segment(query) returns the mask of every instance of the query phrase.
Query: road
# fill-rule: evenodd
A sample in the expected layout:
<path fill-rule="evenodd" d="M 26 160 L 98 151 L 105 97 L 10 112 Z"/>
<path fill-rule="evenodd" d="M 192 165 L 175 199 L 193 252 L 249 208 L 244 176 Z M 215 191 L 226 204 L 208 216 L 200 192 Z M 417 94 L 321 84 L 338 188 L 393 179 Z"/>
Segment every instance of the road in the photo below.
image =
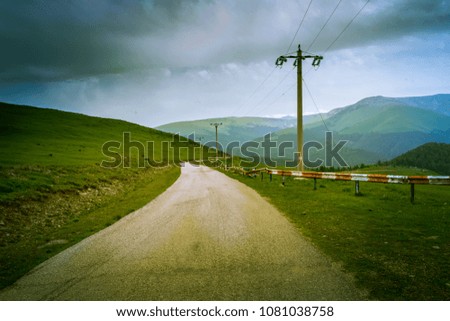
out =
<path fill-rule="evenodd" d="M 253 190 L 221 173 L 205 167 L 196 167 L 186 164 L 179 179 L 166 191 L 144 207 L 125 217 L 113 225 L 88 238 L 41 264 L 10 287 L 0 292 L 0 300 L 358 300 L 365 299 L 365 294 L 354 286 L 352 278 L 315 248 L 282 214 Z"/>

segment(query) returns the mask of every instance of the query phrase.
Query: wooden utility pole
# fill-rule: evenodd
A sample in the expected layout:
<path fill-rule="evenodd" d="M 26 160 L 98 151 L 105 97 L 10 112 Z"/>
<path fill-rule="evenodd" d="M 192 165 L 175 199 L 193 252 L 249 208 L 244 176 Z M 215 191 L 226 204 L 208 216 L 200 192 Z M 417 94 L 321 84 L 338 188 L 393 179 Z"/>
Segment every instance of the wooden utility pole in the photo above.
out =
<path fill-rule="evenodd" d="M 297 142 L 298 164 L 298 170 L 302 172 L 304 171 L 303 164 L 303 110 L 302 77 L 302 52 L 299 44 L 298 48 L 296 61 L 297 63 Z"/>
<path fill-rule="evenodd" d="M 297 55 L 293 56 L 292 55 L 280 56 L 276 61 L 276 66 L 281 67 L 286 61 L 287 63 L 287 58 L 295 58 L 294 64 L 297 68 L 297 146 L 298 166 L 298 170 L 302 172 L 304 168 L 303 157 L 303 119 L 302 78 L 302 61 L 308 58 L 313 58 L 312 66 L 317 67 L 319 66 L 320 62 L 323 58 L 322 56 L 314 55 L 307 55 L 303 56 L 300 44 L 297 51 Z"/>
<path fill-rule="evenodd" d="M 218 145 L 218 126 L 222 125 L 222 123 L 217 123 L 218 122 L 214 123 L 210 123 L 211 126 L 215 126 L 216 142 L 216 163 L 218 160 L 218 150 L 219 152 Z"/>

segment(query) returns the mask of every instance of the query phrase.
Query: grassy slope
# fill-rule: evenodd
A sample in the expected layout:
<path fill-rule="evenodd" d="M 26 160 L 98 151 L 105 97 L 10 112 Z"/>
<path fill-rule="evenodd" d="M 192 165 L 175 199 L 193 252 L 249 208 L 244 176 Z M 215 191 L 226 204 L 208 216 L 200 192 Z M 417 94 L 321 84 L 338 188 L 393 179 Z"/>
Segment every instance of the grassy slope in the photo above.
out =
<path fill-rule="evenodd" d="M 384 158 L 378 154 L 359 148 L 352 147 L 351 144 L 346 144 L 339 152 L 339 154 L 345 161 L 350 166 L 358 165 L 362 163 L 375 163 Z M 292 160 L 293 156 L 293 152 L 297 150 L 296 137 L 296 129 L 289 128 L 273 133 L 271 140 L 277 142 L 277 146 L 279 146 L 285 142 L 291 142 L 293 147 L 294 148 L 287 148 L 284 150 L 286 157 L 279 157 L 279 150 L 276 148 L 272 148 L 271 151 L 272 159 L 276 159 L 280 160 L 283 159 Z M 309 149 L 309 159 L 312 163 L 317 159 L 325 160 L 325 128 L 318 127 L 304 129 L 304 143 L 313 141 L 321 143 L 324 148 L 320 150 L 313 148 Z M 335 132 L 333 138 L 333 147 L 339 142 L 340 138 Z M 255 150 L 262 154 L 264 149 L 260 148 Z M 265 140 L 261 137 L 254 140 L 258 142 Z M 332 165 L 337 167 L 337 164 Z"/>
<path fill-rule="evenodd" d="M 10 168 L 1 172 L 2 180 L 11 178 L 10 173 L 24 181 L 33 181 L 34 186 L 21 187 L 22 191 L 16 191 L 16 197 L 0 201 L 0 288 L 10 284 L 41 262 L 90 235 L 110 225 L 122 217 L 143 206 L 170 186 L 179 177 L 179 168 L 171 167 L 159 169 L 125 169 L 103 170 L 92 167 L 31 166 L 26 168 L 18 167 Z M 60 178 L 65 182 L 61 185 L 52 183 Z M 53 180 L 51 185 L 45 184 L 46 180 Z"/>
<path fill-rule="evenodd" d="M 143 142 L 150 141 L 159 142 L 163 140 L 170 140 L 172 136 L 156 130 L 123 121 L 93 117 L 48 109 L 0 104 L 1 119 L 0 124 L 0 149 L 5 152 L 0 153 L 0 164 L 7 165 L 29 164 L 52 165 L 87 165 L 98 164 L 105 158 L 102 153 L 101 148 L 106 141 L 122 141 L 122 133 L 131 131 L 131 139 Z"/>
<path fill-rule="evenodd" d="M 349 108 L 328 119 L 327 124 L 331 130 L 337 131 L 343 134 L 349 134 L 370 132 L 386 134 L 392 133 L 416 131 L 427 132 L 434 130 L 447 130 L 450 126 L 450 117 L 444 115 L 410 106 L 398 104 L 383 106 L 361 106 L 357 108 Z"/>
<path fill-rule="evenodd" d="M 390 162 L 395 165 L 409 166 L 413 166 L 421 168 L 428 168 L 437 172 L 442 175 L 450 175 L 450 144 L 438 143 L 427 143 L 416 148 L 404 154 L 397 157 Z"/>
<path fill-rule="evenodd" d="M 106 141 L 113 140 L 122 141 L 122 132 L 131 132 L 131 139 L 143 142 L 152 141 L 156 143 L 155 154 L 157 159 L 163 158 L 159 146 L 161 141 L 171 141 L 173 136 L 152 129 L 117 120 L 104 119 L 47 109 L 0 104 L 0 288 L 8 285 L 40 262 L 93 233 L 111 224 L 125 215 L 142 206 L 162 192 L 176 180 L 180 173 L 179 168 L 174 166 L 137 168 L 133 166 L 129 168 L 103 168 L 99 166 L 102 160 L 109 160 L 102 155 L 101 147 Z M 131 157 L 137 158 L 137 153 L 132 153 Z M 131 164 L 137 164 L 135 158 Z"/>
<path fill-rule="evenodd" d="M 332 111 L 326 115 L 326 123 L 329 130 L 333 131 L 336 140 L 349 140 L 348 144 L 344 147 L 342 154 L 346 156 L 348 163 L 355 164 L 360 163 L 373 163 L 379 160 L 388 160 L 422 144 L 432 141 L 450 143 L 448 133 L 450 126 L 450 117 L 441 110 L 446 108 L 442 101 L 435 103 L 441 108 L 425 108 L 424 103 L 419 104 L 421 108 L 412 104 L 416 101 L 423 102 L 420 98 L 397 99 L 382 97 L 371 97 L 347 107 Z M 321 121 L 305 125 L 304 141 L 323 141 L 326 129 Z M 274 133 L 274 139 L 278 141 L 295 141 L 296 133 L 296 128 L 288 128 Z M 423 97 L 423 101 L 432 101 L 433 97 Z"/>
<path fill-rule="evenodd" d="M 341 263 L 345 269 L 353 274 L 360 286 L 369 290 L 371 299 L 378 300 L 450 300 L 450 280 L 448 272 L 450 268 L 450 203 L 450 188 L 446 186 L 416 186 L 416 202 L 412 205 L 409 200 L 409 186 L 399 185 L 361 183 L 362 196 L 354 197 L 354 183 L 324 180 L 318 182 L 318 189 L 314 192 L 312 180 L 293 180 L 288 178 L 285 188 L 281 184 L 281 177 L 274 176 L 272 183 L 266 178 L 262 181 L 229 173 L 227 174 L 245 183 L 267 198 L 289 218 L 314 244 L 335 261 Z M 388 167 L 382 168 L 365 168 L 363 172 L 379 173 L 429 175 L 433 173 L 427 171 Z"/>

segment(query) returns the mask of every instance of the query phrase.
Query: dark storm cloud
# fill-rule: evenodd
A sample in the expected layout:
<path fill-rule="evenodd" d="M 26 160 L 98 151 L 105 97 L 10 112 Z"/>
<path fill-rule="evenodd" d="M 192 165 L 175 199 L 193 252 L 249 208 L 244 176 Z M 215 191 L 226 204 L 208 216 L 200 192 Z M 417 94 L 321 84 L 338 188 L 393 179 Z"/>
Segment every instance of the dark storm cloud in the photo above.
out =
<path fill-rule="evenodd" d="M 450 1 L 445 0 L 443 1 L 438 0 L 434 1 L 424 0 L 399 0 L 397 1 L 373 1 L 372 0 L 345 35 L 339 41 L 334 48 L 345 47 L 354 47 L 377 42 L 399 38 L 411 35 L 423 36 L 425 34 L 429 35 L 442 33 L 447 34 L 450 27 Z M 341 26 L 346 23 L 345 19 L 340 22 Z M 328 37 L 329 39 L 333 33 L 329 32 Z M 356 7 L 352 10 L 356 11 Z"/>
<path fill-rule="evenodd" d="M 23 81 L 51 81 L 80 78 L 105 74 L 119 74 L 141 69 L 166 67 L 184 68 L 234 62 L 246 62 L 268 59 L 284 52 L 306 8 L 308 1 L 243 1 L 209 0 L 187 1 L 147 0 L 137 1 L 127 0 L 21 1 L 8 0 L 0 2 L 0 40 L 2 47 L 0 54 L 0 82 Z M 372 1 L 344 36 L 333 48 L 354 47 L 371 42 L 422 32 L 445 32 L 449 30 L 449 1 L 409 0 Z M 324 32 L 315 44 L 314 49 L 321 50 L 325 49 L 365 2 L 365 0 L 344 1 Z M 329 0 L 317 0 L 312 3 L 311 11 L 298 37 L 308 44 L 320 28 L 337 1 L 331 5 Z"/>
<path fill-rule="evenodd" d="M 134 50 L 130 39 L 160 34 L 169 33 L 171 28 L 176 28 L 177 15 L 185 8 L 179 1 L 152 1 L 147 3 L 139 1 L 77 1 L 1 1 L 0 6 L 0 40 L 2 44 L 0 67 L 2 80 L 18 80 L 22 78 L 49 79 L 56 79 L 108 73 L 118 73 L 145 65 L 153 65 L 152 56 L 145 52 Z"/>

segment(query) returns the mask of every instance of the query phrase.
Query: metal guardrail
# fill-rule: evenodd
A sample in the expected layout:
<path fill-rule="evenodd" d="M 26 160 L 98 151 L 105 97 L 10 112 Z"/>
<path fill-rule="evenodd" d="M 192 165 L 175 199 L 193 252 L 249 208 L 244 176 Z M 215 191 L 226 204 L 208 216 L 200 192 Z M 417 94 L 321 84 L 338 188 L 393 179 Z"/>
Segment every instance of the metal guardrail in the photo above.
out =
<path fill-rule="evenodd" d="M 284 177 L 290 176 L 307 179 L 314 179 L 314 189 L 316 189 L 316 180 L 319 179 L 338 180 L 343 181 L 355 181 L 355 194 L 359 196 L 360 192 L 359 182 L 383 183 L 388 184 L 409 184 L 411 188 L 410 196 L 411 202 L 414 202 L 415 195 L 414 184 L 427 185 L 450 185 L 450 176 L 413 176 L 393 175 L 373 174 L 351 173 L 327 172 L 306 172 L 283 170 L 271 169 L 267 168 L 253 169 L 246 170 L 246 169 L 233 167 L 235 168 L 229 168 L 246 176 L 266 173 L 270 175 L 270 180 L 272 180 L 272 175 L 278 175 L 283 177 L 283 186 L 284 184 Z"/>
<path fill-rule="evenodd" d="M 410 176 L 394 175 L 372 174 L 350 173 L 322 172 L 304 172 L 266 169 L 264 171 L 271 175 L 292 176 L 313 179 L 324 179 L 348 181 L 356 181 L 380 183 L 399 184 L 418 184 L 441 185 L 450 185 L 450 176 Z"/>

